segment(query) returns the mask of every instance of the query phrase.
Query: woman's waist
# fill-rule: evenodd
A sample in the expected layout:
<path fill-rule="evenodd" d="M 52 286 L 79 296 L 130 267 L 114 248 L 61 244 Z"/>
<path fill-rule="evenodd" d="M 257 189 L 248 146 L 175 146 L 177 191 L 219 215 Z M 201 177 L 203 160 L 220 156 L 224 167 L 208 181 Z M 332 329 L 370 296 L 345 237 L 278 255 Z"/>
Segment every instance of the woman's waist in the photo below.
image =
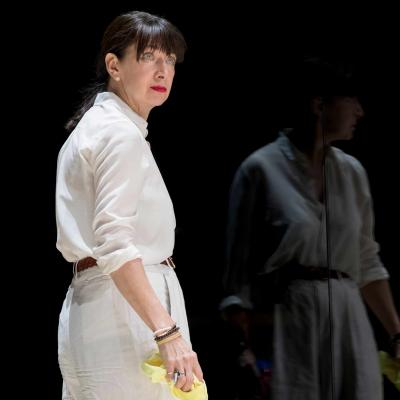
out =
<path fill-rule="evenodd" d="M 297 279 L 312 280 L 345 279 L 351 279 L 350 275 L 340 268 L 333 266 L 305 265 L 300 263 L 294 262 L 289 262 L 282 266 L 277 269 L 275 273 L 277 274 L 279 280 L 293 280 Z"/>

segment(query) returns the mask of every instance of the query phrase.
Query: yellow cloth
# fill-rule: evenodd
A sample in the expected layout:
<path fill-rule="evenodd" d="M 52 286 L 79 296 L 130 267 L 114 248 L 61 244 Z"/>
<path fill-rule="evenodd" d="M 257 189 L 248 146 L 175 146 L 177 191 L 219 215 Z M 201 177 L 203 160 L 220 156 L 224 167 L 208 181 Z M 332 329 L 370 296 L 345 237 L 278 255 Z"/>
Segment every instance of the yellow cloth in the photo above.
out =
<path fill-rule="evenodd" d="M 167 381 L 166 377 L 167 371 L 158 352 L 156 353 L 142 363 L 142 368 L 145 374 L 151 379 L 153 383 L 163 383 L 168 385 L 173 396 L 174 396 L 178 399 L 185 400 L 208 400 L 207 388 L 205 382 L 201 382 L 194 376 L 194 382 L 191 391 L 187 392 L 181 390 L 177 388 L 172 380 Z"/>
<path fill-rule="evenodd" d="M 392 357 L 385 352 L 379 350 L 380 363 L 381 369 L 383 374 L 394 384 L 396 388 L 400 391 L 400 361 Z"/>

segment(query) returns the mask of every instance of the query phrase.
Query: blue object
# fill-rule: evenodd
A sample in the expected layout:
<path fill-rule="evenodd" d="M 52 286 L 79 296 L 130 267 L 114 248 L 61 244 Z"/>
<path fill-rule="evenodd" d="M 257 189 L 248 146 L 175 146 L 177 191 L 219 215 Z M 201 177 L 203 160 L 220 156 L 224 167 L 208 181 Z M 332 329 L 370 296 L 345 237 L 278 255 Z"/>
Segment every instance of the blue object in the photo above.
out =
<path fill-rule="evenodd" d="M 272 368 L 272 362 L 271 360 L 261 359 L 257 359 L 256 362 L 257 366 L 260 371 L 263 371 L 268 370 Z"/>

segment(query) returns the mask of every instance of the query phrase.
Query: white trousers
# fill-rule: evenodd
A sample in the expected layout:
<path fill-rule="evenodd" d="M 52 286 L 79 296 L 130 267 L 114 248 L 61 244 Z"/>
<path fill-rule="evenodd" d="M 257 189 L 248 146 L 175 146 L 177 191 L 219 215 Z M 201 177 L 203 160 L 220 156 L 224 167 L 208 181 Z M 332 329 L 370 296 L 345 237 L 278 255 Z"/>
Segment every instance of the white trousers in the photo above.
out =
<path fill-rule="evenodd" d="M 97 266 L 79 272 L 73 279 L 66 296 L 59 319 L 58 340 L 58 351 L 59 363 L 63 378 L 62 400 L 173 400 L 167 385 L 155 384 L 141 371 L 141 363 L 157 349 L 152 332 L 145 324 L 120 293 L 110 276 L 102 274 Z M 190 341 L 187 319 L 182 291 L 174 270 L 170 267 L 161 264 L 145 266 L 145 271 L 150 282 L 161 302 L 181 329 L 181 333 L 186 340 Z"/>
<path fill-rule="evenodd" d="M 329 309 L 328 281 L 308 280 L 297 280 L 290 284 L 282 303 L 275 306 L 274 339 L 274 355 L 272 389 L 274 400 L 320 400 L 331 399 L 331 388 L 334 384 L 334 400 L 382 400 L 382 376 L 379 368 L 378 353 L 373 334 L 359 290 L 355 282 L 349 279 L 331 279 L 331 309 Z M 330 324 L 332 328 L 333 346 L 332 350 L 333 360 L 333 375 L 331 371 Z"/>

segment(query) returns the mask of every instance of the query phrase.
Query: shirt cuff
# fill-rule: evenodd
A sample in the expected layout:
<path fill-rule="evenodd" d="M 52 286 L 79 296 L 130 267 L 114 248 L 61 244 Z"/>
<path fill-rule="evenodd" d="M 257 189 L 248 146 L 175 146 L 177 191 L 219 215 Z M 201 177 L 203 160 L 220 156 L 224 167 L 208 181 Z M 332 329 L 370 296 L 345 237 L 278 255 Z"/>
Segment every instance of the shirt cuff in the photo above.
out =
<path fill-rule="evenodd" d="M 97 264 L 104 274 L 110 274 L 118 269 L 127 262 L 138 258 L 142 258 L 142 256 L 138 249 L 134 245 L 124 249 L 120 249 L 113 252 L 102 256 L 97 258 Z"/>
<path fill-rule="evenodd" d="M 359 286 L 361 288 L 366 285 L 374 281 L 383 280 L 389 279 L 389 274 L 385 267 L 381 267 L 379 268 L 373 269 L 369 271 L 362 274 L 360 279 Z"/>

